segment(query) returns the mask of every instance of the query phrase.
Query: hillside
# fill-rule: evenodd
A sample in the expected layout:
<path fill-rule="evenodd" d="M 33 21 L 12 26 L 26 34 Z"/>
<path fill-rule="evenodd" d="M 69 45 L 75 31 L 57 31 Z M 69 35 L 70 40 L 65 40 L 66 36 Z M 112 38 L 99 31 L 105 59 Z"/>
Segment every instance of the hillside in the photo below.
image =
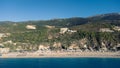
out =
<path fill-rule="evenodd" d="M 22 51 L 26 50 L 29 51 L 41 49 L 38 47 L 42 45 L 45 46 L 49 46 L 49 49 L 54 50 L 63 50 L 61 49 L 68 50 L 73 50 L 92 51 L 116 51 L 120 50 L 118 48 L 120 45 L 120 14 L 118 13 L 111 13 L 109 14 L 104 14 L 90 17 L 84 18 L 78 18 L 80 17 L 75 18 L 57 19 L 41 21 L 34 21 L 16 22 L 12 22 L 8 21 L 0 22 L 0 29 L 1 37 L 0 41 L 3 46 L 3 47 L 7 47 L 10 48 L 11 51 L 24 50 Z"/>

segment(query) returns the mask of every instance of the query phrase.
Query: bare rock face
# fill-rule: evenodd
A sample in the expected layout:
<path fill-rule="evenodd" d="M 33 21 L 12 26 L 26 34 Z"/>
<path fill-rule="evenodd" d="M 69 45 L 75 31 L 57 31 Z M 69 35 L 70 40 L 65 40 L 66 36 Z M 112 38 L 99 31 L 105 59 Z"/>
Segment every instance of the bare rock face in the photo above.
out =
<path fill-rule="evenodd" d="M 76 50 L 80 49 L 78 45 L 76 44 L 78 43 L 71 43 L 69 47 L 67 48 L 70 50 Z"/>
<path fill-rule="evenodd" d="M 10 48 L 0 48 L 0 53 L 8 53 L 10 50 Z"/>
<path fill-rule="evenodd" d="M 62 46 L 61 42 L 54 42 L 53 47 L 56 48 L 62 48 Z"/>
<path fill-rule="evenodd" d="M 34 25 L 28 25 L 27 24 L 26 29 L 36 29 L 36 26 Z"/>
<path fill-rule="evenodd" d="M 79 39 L 80 48 L 87 48 L 87 40 L 88 39 L 84 38 L 80 40 Z"/>
<path fill-rule="evenodd" d="M 51 48 L 49 46 L 41 45 L 39 45 L 39 50 L 49 50 Z"/>
<path fill-rule="evenodd" d="M 15 49 L 18 51 L 23 50 L 21 46 L 19 46 Z"/>
<path fill-rule="evenodd" d="M 108 50 L 105 43 L 103 41 L 101 44 L 101 51 L 104 51 L 102 52 L 107 51 L 108 51 Z"/>
<path fill-rule="evenodd" d="M 48 35 L 48 39 L 53 39 L 53 36 L 52 35 Z"/>
<path fill-rule="evenodd" d="M 89 47 L 90 52 L 91 51 L 94 51 L 92 47 Z"/>

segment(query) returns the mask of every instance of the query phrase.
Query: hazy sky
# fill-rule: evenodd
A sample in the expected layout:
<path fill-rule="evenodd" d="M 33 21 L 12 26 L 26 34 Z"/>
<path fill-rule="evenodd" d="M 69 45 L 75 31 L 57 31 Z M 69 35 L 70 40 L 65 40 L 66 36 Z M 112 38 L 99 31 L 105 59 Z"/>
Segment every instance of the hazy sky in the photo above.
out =
<path fill-rule="evenodd" d="M 0 0 L 0 21 L 18 21 L 35 20 L 42 20 L 58 18 L 62 18 L 77 17 L 85 17 L 94 15 L 98 14 L 107 13 L 120 12 L 120 0 Z"/>

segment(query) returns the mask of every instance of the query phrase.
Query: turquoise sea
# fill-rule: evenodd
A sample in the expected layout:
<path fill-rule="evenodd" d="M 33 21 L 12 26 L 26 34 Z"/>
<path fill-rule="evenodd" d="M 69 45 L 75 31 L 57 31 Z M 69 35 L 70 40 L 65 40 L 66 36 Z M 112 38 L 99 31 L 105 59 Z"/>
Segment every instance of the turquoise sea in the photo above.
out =
<path fill-rule="evenodd" d="M 9 58 L 5 59 L 7 58 L 3 59 L 5 58 L 0 58 L 0 68 L 120 68 L 120 58 Z"/>

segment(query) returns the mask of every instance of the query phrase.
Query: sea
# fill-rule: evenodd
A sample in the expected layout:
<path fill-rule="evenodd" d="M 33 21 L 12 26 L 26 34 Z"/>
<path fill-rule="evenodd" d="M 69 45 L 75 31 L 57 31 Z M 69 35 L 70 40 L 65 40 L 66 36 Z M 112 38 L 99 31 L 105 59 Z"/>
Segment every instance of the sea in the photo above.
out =
<path fill-rule="evenodd" d="M 0 68 L 120 68 L 120 58 L 0 58 Z"/>

